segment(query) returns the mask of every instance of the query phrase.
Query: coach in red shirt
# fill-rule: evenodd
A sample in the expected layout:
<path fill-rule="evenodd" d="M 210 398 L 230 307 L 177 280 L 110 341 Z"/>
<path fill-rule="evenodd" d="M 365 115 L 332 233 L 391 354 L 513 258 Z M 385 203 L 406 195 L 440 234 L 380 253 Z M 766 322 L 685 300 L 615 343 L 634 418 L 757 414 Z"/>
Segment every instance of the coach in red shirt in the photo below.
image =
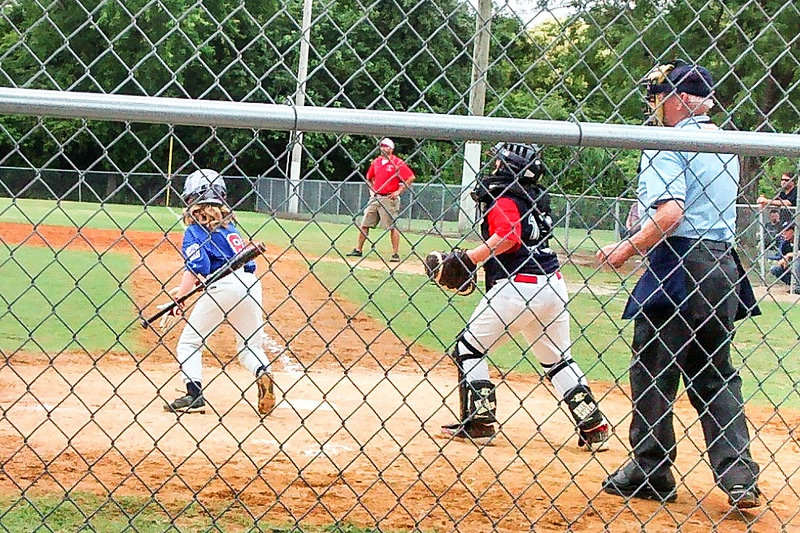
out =
<path fill-rule="evenodd" d="M 391 241 L 393 253 L 390 262 L 400 262 L 399 249 L 400 234 L 395 224 L 400 210 L 400 196 L 415 179 L 414 173 L 402 159 L 394 155 L 394 142 L 388 138 L 383 138 L 379 145 L 381 155 L 374 160 L 367 172 L 366 178 L 371 190 L 370 199 L 364 211 L 364 215 L 360 227 L 357 245 L 347 256 L 352 257 L 362 257 L 363 247 L 370 229 L 375 227 L 380 223 L 382 228 L 391 230 Z"/>

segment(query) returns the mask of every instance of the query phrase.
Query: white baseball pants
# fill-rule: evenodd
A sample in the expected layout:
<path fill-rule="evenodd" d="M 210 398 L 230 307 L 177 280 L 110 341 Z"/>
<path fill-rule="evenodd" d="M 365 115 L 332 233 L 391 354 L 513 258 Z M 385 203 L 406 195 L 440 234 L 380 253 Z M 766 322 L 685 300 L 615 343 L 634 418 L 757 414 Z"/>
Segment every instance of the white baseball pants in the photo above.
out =
<path fill-rule="evenodd" d="M 263 349 L 263 318 L 262 289 L 259 279 L 253 274 L 239 270 L 216 282 L 206 289 L 196 303 L 181 334 L 177 347 L 177 356 L 185 382 L 193 381 L 202 382 L 202 351 L 207 339 L 223 321 L 227 321 L 231 326 L 236 336 L 238 358 L 241 364 L 255 375 L 259 368 L 263 366 L 269 369 L 269 360 Z"/>
<path fill-rule="evenodd" d="M 550 275 L 525 275 L 528 280 L 535 278 L 536 282 L 521 282 L 510 279 L 500 280 L 486 293 L 469 320 L 464 335 L 465 340 L 484 353 L 502 344 L 518 333 L 522 334 L 545 370 L 562 361 L 569 361 L 569 366 L 550 378 L 560 397 L 577 385 L 587 383 L 584 374 L 575 362 L 571 360 L 570 318 L 565 306 L 568 296 L 566 285 L 560 273 L 556 272 Z M 466 359 L 462 364 L 467 381 L 489 380 L 488 364 L 485 356 L 479 359 Z M 469 354 L 469 349 L 462 343 L 458 343 L 459 355 Z"/>

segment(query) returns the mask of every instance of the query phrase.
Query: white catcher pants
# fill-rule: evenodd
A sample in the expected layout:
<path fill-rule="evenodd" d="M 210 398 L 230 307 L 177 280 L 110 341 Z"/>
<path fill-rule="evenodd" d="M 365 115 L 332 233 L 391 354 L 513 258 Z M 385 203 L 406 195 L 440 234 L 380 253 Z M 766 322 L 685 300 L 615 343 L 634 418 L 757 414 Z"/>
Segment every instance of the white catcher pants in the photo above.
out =
<path fill-rule="evenodd" d="M 202 382 L 202 351 L 207 339 L 223 321 L 228 321 L 236 336 L 238 359 L 242 365 L 255 375 L 259 368 L 263 366 L 269 369 L 269 360 L 263 349 L 263 312 L 261 283 L 254 274 L 239 270 L 214 283 L 200 296 L 188 318 L 177 345 L 177 356 L 185 382 L 193 381 Z"/>
<path fill-rule="evenodd" d="M 485 354 L 510 339 L 513 335 L 521 333 L 545 370 L 562 361 L 571 361 L 570 318 L 566 308 L 568 297 L 567 286 L 559 272 L 548 275 L 536 275 L 536 283 L 515 281 L 508 279 L 498 281 L 485 295 L 474 311 L 467 325 L 464 335 L 465 340 Z M 574 361 L 566 368 L 551 378 L 558 393 L 562 396 L 577 385 L 586 383 L 584 374 Z M 485 356 L 480 359 L 468 359 L 462 364 L 467 381 L 489 380 L 488 364 Z M 459 355 L 470 352 L 462 343 L 458 343 Z"/>

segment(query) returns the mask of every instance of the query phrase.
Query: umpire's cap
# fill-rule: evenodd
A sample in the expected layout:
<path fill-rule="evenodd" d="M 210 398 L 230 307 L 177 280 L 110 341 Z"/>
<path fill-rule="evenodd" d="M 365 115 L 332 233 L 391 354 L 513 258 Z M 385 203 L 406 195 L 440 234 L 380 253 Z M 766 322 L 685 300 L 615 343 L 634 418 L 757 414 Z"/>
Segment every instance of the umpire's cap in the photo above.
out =
<path fill-rule="evenodd" d="M 655 68 L 652 72 L 659 70 L 666 75 L 654 83 L 648 83 L 648 94 L 654 94 L 669 93 L 673 92 L 684 93 L 701 97 L 709 97 L 713 91 L 714 85 L 713 77 L 704 66 L 688 64 L 676 59 L 672 64 L 672 68 L 667 65 Z"/>

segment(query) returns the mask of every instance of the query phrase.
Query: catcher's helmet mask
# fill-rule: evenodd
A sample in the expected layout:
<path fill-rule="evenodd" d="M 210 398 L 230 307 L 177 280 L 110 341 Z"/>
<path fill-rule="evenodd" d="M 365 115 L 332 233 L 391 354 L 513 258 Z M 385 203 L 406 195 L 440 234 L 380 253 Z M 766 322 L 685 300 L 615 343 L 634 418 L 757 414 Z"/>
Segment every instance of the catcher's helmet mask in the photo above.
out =
<path fill-rule="evenodd" d="M 540 156 L 541 148 L 537 145 L 517 143 L 500 143 L 491 149 L 495 157 L 495 170 L 490 174 L 479 175 L 476 186 L 471 195 L 473 199 L 478 203 L 490 202 L 505 194 L 516 195 L 528 201 L 534 201 L 538 195 L 534 192 L 538 187 L 538 181 L 544 173 L 544 164 Z"/>
<path fill-rule="evenodd" d="M 226 201 L 227 189 L 223 178 L 218 172 L 208 169 L 200 169 L 187 176 L 184 186 L 182 197 L 187 206 L 202 204 L 221 205 L 226 205 Z"/>

